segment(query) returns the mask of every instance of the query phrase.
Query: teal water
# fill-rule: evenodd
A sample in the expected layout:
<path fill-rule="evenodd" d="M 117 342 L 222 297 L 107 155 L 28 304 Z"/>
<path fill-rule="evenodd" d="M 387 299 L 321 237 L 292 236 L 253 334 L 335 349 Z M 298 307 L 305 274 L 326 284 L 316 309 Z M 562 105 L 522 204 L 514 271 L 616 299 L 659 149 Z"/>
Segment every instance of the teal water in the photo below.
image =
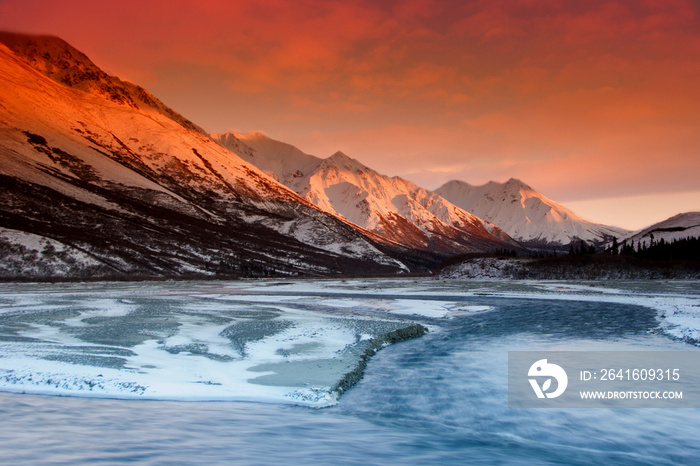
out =
<path fill-rule="evenodd" d="M 520 350 L 698 350 L 693 346 L 669 338 L 659 331 L 655 311 L 641 307 L 616 304 L 471 297 L 469 303 L 492 305 L 493 311 L 425 321 L 438 327 L 427 336 L 388 347 L 373 357 L 361 382 L 343 396 L 338 405 L 320 410 L 284 405 L 226 402 L 164 402 L 0 394 L 0 454 L 5 464 L 318 464 L 696 464 L 700 434 L 700 409 L 509 409 L 507 397 L 507 351 Z"/>

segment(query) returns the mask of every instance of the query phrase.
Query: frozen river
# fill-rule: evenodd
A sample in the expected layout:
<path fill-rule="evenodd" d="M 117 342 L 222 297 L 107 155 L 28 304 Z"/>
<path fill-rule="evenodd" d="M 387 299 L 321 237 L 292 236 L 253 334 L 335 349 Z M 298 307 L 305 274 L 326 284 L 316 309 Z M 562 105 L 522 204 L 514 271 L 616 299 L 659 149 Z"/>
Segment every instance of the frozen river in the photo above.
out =
<path fill-rule="evenodd" d="M 488 281 L 442 282 L 427 280 L 375 280 L 206 283 L 0 284 L 0 391 L 0 453 L 8 464 L 109 464 L 134 461 L 141 464 L 302 463 L 436 464 L 453 463 L 611 463 L 674 464 L 695 462 L 700 431 L 700 409 L 513 409 L 508 407 L 508 352 L 518 350 L 646 350 L 697 351 L 700 325 L 700 291 L 697 282 L 609 282 L 605 284 Z M 385 347 L 370 360 L 363 380 L 339 398 L 332 388 L 355 366 L 368 346 L 382 336 L 417 323 L 431 329 L 427 335 Z"/>

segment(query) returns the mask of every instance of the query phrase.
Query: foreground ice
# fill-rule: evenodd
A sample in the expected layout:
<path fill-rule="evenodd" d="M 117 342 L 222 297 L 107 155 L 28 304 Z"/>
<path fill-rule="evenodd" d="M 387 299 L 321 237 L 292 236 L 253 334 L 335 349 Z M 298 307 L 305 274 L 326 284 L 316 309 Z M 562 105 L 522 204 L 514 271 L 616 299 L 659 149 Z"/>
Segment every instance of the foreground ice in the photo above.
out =
<path fill-rule="evenodd" d="M 289 297 L 247 292 L 240 285 L 202 284 L 101 284 L 65 285 L 3 285 L 0 289 L 0 390 L 26 393 L 179 400 L 232 400 L 292 403 L 313 406 L 326 406 L 336 402 L 338 383 L 356 368 L 368 348 L 375 350 L 384 344 L 383 336 L 416 325 L 408 320 L 369 315 L 377 305 L 373 303 L 362 315 L 354 315 L 351 308 L 362 309 L 361 302 L 346 302 L 346 312 L 341 315 L 330 313 L 338 305 L 331 300 Z M 395 310 L 406 311 L 400 304 Z"/>
<path fill-rule="evenodd" d="M 459 282 L 417 279 L 413 280 L 347 280 L 238 282 L 232 283 L 46 284 L 0 285 L 0 390 L 42 394 L 169 400 L 227 400 L 289 403 L 320 407 L 337 403 L 338 384 L 367 359 L 366 351 L 383 346 L 382 336 L 421 322 L 438 328 L 442 320 L 498 309 L 484 304 L 489 298 L 536 299 L 608 302 L 646 306 L 657 310 L 660 330 L 671 336 L 696 344 L 700 339 L 700 289 L 697 282 L 611 282 L 601 283 L 484 281 Z"/>

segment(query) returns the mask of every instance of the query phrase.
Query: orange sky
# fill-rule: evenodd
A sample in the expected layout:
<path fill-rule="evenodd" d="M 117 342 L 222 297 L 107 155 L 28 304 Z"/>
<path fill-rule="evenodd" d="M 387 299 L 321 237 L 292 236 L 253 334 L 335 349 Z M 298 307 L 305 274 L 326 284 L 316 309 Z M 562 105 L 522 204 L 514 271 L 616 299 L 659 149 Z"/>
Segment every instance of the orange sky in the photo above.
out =
<path fill-rule="evenodd" d="M 636 209 L 629 199 L 657 194 L 700 211 L 700 3 L 693 0 L 586 0 L 364 1 L 112 1 L 0 0 L 0 29 L 58 35 L 87 54 L 106 71 L 142 85 L 185 116 L 211 132 L 264 130 L 271 137 L 295 144 L 304 151 L 324 158 L 338 149 L 385 174 L 403 176 L 431 190 L 455 177 L 474 184 L 517 177 L 556 201 L 592 208 L 586 217 L 635 229 L 678 212 L 672 207 L 652 213 L 642 199 Z"/>

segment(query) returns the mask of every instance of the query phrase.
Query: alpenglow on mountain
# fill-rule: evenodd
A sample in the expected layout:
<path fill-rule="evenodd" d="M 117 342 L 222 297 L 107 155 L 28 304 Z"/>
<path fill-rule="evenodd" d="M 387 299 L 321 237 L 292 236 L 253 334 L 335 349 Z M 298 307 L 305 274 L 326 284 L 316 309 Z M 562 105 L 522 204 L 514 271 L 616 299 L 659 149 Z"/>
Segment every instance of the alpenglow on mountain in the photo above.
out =
<path fill-rule="evenodd" d="M 627 230 L 595 223 L 582 218 L 563 206 L 539 193 L 518 179 L 512 178 L 504 183 L 490 182 L 481 186 L 474 186 L 462 181 L 452 180 L 435 190 L 436 193 L 465 210 L 497 225 L 513 238 L 529 246 L 536 247 L 559 246 L 582 240 L 590 243 L 601 244 L 613 237 L 621 237 L 629 233 Z"/>
<path fill-rule="evenodd" d="M 225 147 L 239 152 L 244 159 L 274 176 L 300 195 L 321 209 L 375 234 L 386 242 L 424 251 L 436 252 L 445 256 L 470 252 L 491 252 L 498 249 L 520 248 L 517 244 L 495 225 L 465 211 L 432 192 L 399 177 L 390 177 L 380 174 L 340 151 L 325 159 L 306 154 L 289 144 L 274 140 L 260 133 L 244 134 L 228 133 L 211 135 Z"/>
<path fill-rule="evenodd" d="M 281 276 L 347 273 L 397 274 L 410 269 L 391 255 L 397 251 L 410 258 L 405 250 L 377 243 L 348 224 L 324 212 L 235 154 L 215 142 L 203 131 L 140 87 L 106 74 L 80 52 L 59 38 L 1 33 L 0 40 L 0 249 L 3 258 L 0 275 L 7 277 L 108 277 L 212 275 L 221 272 L 235 276 Z"/>

